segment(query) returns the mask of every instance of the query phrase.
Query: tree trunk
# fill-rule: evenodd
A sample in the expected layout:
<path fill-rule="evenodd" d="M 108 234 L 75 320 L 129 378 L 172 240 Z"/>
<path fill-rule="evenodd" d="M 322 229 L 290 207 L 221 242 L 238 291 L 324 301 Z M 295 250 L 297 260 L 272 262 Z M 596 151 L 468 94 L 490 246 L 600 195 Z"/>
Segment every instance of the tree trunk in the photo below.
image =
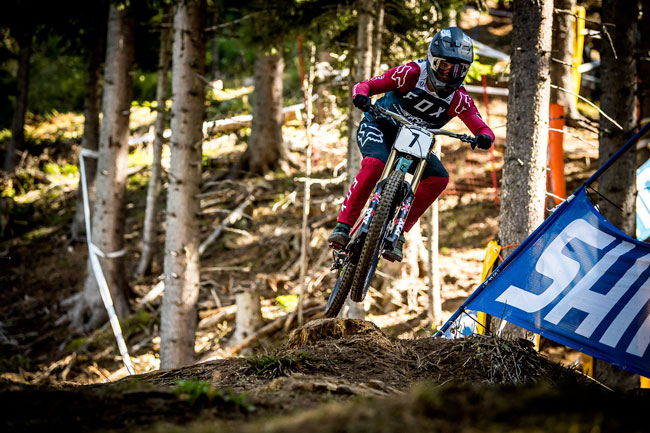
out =
<path fill-rule="evenodd" d="M 161 158 L 164 139 L 163 134 L 165 129 L 167 117 L 166 102 L 168 96 L 169 78 L 168 80 L 172 31 L 171 27 L 172 23 L 171 14 L 167 13 L 169 18 L 165 19 L 164 26 L 161 32 L 160 39 L 157 85 L 157 115 L 155 123 L 155 136 L 153 144 L 153 159 L 151 167 L 151 174 L 148 185 L 144 223 L 142 253 L 136 272 L 136 278 L 145 275 L 150 269 L 151 264 L 157 245 L 156 239 L 158 225 L 156 219 L 158 208 L 157 204 L 161 183 Z"/>
<path fill-rule="evenodd" d="M 92 40 L 87 41 L 87 58 L 84 99 L 84 132 L 81 145 L 82 149 L 97 151 L 99 146 L 100 120 L 99 116 L 102 102 L 102 68 L 105 55 L 106 31 L 98 31 L 91 34 Z M 77 239 L 84 226 L 84 215 L 81 177 L 78 189 L 76 209 L 71 225 L 70 231 L 72 239 Z M 97 166 L 97 160 L 93 158 L 88 158 L 84 160 L 88 195 L 92 207 L 94 195 Z"/>
<path fill-rule="evenodd" d="M 640 53 L 639 60 L 637 67 L 638 71 L 637 75 L 639 79 L 638 84 L 639 87 L 638 92 L 640 111 L 639 126 L 641 127 L 650 121 L 650 0 L 641 0 L 642 11 L 641 18 L 638 26 L 640 37 L 640 45 L 639 49 Z M 644 139 L 645 145 L 637 154 L 637 166 L 640 166 L 650 158 L 650 139 Z"/>
<path fill-rule="evenodd" d="M 220 62 L 219 43 L 220 36 L 216 33 L 212 36 L 211 45 L 212 60 L 211 63 L 211 71 L 212 81 L 215 82 L 221 79 Z"/>
<path fill-rule="evenodd" d="M 574 89 L 572 71 L 573 45 L 574 36 L 573 31 L 573 27 L 574 17 L 566 13 L 559 13 L 555 12 L 553 16 L 552 49 L 551 74 L 551 82 L 555 85 L 577 93 L 581 89 Z M 575 96 L 554 88 L 550 92 L 551 102 L 565 106 L 565 116 L 567 119 L 579 119 Z M 575 6 L 577 0 L 554 0 L 554 5 L 555 9 L 570 10 Z"/>
<path fill-rule="evenodd" d="M 603 116 L 600 117 L 599 151 L 599 164 L 603 164 L 634 134 L 636 126 L 636 65 L 635 56 L 637 25 L 638 8 L 636 2 L 620 0 L 603 0 L 602 10 L 607 11 L 607 16 L 603 16 L 603 21 L 615 24 L 608 27 L 616 53 L 604 37 L 601 43 L 601 109 L 621 125 L 623 130 L 619 129 Z M 598 191 L 621 208 L 622 212 L 606 200 L 599 200 L 600 211 L 607 219 L 624 232 L 635 238 L 636 160 L 636 151 L 632 149 L 624 154 L 616 163 L 598 179 Z"/>
<path fill-rule="evenodd" d="M 317 86 L 317 93 L 318 97 L 314 104 L 315 108 L 314 123 L 326 124 L 339 117 L 339 111 L 336 102 L 336 97 L 331 90 L 331 74 L 332 68 L 330 64 L 330 52 L 327 48 L 323 47 L 318 51 L 319 63 L 316 79 L 319 83 Z M 327 71 L 327 72 L 321 74 L 319 71 Z"/>
<path fill-rule="evenodd" d="M 127 10 L 118 8 L 112 5 L 109 14 L 103 108 L 103 118 L 100 131 L 96 184 L 95 201 L 92 214 L 91 240 L 104 254 L 117 253 L 124 249 L 125 201 L 126 188 L 129 126 L 129 111 L 132 98 L 133 82 L 132 71 L 134 59 L 134 23 L 129 19 Z M 82 301 L 77 304 L 73 313 L 73 326 L 91 329 L 107 318 L 89 260 Z M 115 257 L 99 258 L 118 315 L 124 317 L 129 310 L 126 294 L 126 283 L 123 257 L 119 255 Z"/>
<path fill-rule="evenodd" d="M 371 74 L 375 76 L 379 75 L 381 71 L 382 37 L 382 35 L 384 24 L 384 17 L 385 13 L 384 6 L 384 0 L 376 0 L 375 9 L 375 24 L 373 29 L 372 54 L 372 70 Z"/>
<path fill-rule="evenodd" d="M 200 77 L 204 76 L 205 62 L 204 21 L 206 6 L 205 0 L 178 0 L 174 21 L 174 33 L 172 75 L 172 118 L 171 161 L 167 199 L 165 258 L 165 286 L 161 316 L 161 368 L 176 368 L 193 362 L 195 357 L 194 348 L 199 287 L 199 227 L 197 217 L 200 210 L 197 197 L 200 191 L 202 147 L 202 125 L 204 114 L 204 84 Z"/>
<path fill-rule="evenodd" d="M 257 174 L 264 174 L 274 170 L 279 169 L 286 173 L 289 169 L 289 152 L 282 135 L 282 125 L 283 121 L 282 110 L 283 100 L 282 95 L 283 91 L 282 78 L 284 67 L 284 63 L 280 50 L 273 50 L 276 52 L 259 55 L 255 61 L 253 115 L 251 131 L 246 152 L 243 157 L 241 168 Z"/>
<path fill-rule="evenodd" d="M 5 156 L 4 169 L 7 173 L 13 173 L 16 167 L 16 152 L 23 148 L 25 139 L 24 132 L 25 117 L 27 108 L 27 100 L 29 87 L 30 62 L 32 46 L 32 30 L 25 30 L 18 36 L 19 52 L 17 79 L 17 93 L 16 100 L 12 122 L 12 132 Z"/>
<path fill-rule="evenodd" d="M 356 64 L 355 73 L 352 79 L 358 81 L 371 78 L 372 59 L 373 47 L 372 43 L 373 31 L 373 22 L 372 13 L 374 4 L 374 0 L 359 0 L 359 17 L 356 50 Z M 357 145 L 356 138 L 358 126 L 363 116 L 361 111 L 351 105 L 351 122 L 349 122 L 348 147 L 347 158 L 348 181 L 347 186 L 349 189 L 360 168 L 361 162 L 361 155 Z"/>
<path fill-rule="evenodd" d="M 374 4 L 374 0 L 359 0 L 359 4 L 358 8 L 359 16 L 356 50 L 356 62 L 355 75 L 351 77 L 352 81 L 356 81 L 368 79 L 371 75 L 373 47 L 372 43 L 373 35 L 373 22 L 372 13 Z M 356 137 L 359 123 L 363 117 L 363 113 L 352 105 L 350 100 L 348 99 L 350 114 L 348 125 L 347 175 L 347 182 L 346 189 L 350 188 L 361 166 L 361 154 L 358 148 Z M 348 298 L 348 318 L 363 319 L 365 314 L 362 306 L 355 305 L 353 301 Z"/>
<path fill-rule="evenodd" d="M 506 142 L 503 171 L 499 233 L 501 245 L 519 244 L 543 222 L 545 198 L 550 79 L 549 69 L 551 42 L 552 2 L 540 2 L 529 0 L 514 3 L 512 39 L 514 43 L 509 87 Z M 502 336 L 523 337 L 523 330 L 515 330 L 508 326 L 502 332 Z M 507 249 L 501 253 L 506 257 L 513 249 Z"/>
<path fill-rule="evenodd" d="M 236 325 L 232 340 L 232 346 L 236 345 L 240 343 L 245 339 L 256 332 L 264 324 L 261 312 L 260 294 L 254 289 L 244 290 L 235 293 L 236 307 L 237 305 L 236 316 Z"/>

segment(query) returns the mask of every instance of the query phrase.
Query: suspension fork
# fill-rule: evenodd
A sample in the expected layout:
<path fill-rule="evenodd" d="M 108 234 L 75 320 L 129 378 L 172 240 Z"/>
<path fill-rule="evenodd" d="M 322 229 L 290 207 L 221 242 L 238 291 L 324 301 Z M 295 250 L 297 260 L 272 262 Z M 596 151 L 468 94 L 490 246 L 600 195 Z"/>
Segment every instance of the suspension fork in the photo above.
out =
<path fill-rule="evenodd" d="M 386 250 L 394 248 L 397 240 L 403 232 L 405 223 L 409 213 L 418 187 L 427 163 L 427 158 L 419 161 L 414 174 L 411 185 L 406 182 L 407 192 L 401 204 L 393 226 L 389 234 L 386 238 Z"/>

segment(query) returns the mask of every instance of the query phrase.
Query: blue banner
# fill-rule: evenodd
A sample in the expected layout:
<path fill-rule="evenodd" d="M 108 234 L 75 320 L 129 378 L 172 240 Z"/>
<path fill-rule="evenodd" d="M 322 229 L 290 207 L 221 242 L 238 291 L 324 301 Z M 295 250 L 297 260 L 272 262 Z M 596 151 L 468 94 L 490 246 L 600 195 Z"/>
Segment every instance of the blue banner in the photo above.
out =
<path fill-rule="evenodd" d="M 650 237 L 650 159 L 637 169 L 636 176 L 637 189 L 638 191 L 636 202 L 636 238 L 640 240 L 644 240 Z"/>
<path fill-rule="evenodd" d="M 650 377 L 650 262 L 650 245 L 627 236 L 605 219 L 594 207 L 582 187 L 550 217 L 480 287 L 472 295 L 461 308 L 482 311 L 507 321 L 599 359 L 615 364 L 630 371 Z"/>

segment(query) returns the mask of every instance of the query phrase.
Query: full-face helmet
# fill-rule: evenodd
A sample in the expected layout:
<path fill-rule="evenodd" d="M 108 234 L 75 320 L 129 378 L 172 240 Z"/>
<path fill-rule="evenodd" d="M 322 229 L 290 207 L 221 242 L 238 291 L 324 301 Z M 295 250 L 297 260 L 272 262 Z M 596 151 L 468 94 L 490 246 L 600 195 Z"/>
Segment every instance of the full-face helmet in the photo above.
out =
<path fill-rule="evenodd" d="M 458 88 L 465 78 L 473 59 L 473 45 L 471 40 L 459 27 L 450 27 L 441 30 L 434 36 L 429 46 L 426 60 L 427 76 L 437 95 L 443 98 L 448 97 Z"/>

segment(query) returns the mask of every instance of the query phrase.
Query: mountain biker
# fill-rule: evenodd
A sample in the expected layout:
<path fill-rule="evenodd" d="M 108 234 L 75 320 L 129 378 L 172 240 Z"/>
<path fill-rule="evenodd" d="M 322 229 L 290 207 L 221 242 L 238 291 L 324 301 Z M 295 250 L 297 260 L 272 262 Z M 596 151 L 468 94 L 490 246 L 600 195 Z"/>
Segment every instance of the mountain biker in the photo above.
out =
<path fill-rule="evenodd" d="M 473 47 L 471 39 L 458 27 L 448 27 L 435 34 L 429 46 L 426 59 L 413 61 L 390 69 L 383 74 L 356 84 L 352 89 L 353 104 L 366 113 L 358 128 L 357 143 L 363 157 L 360 170 L 343 202 L 336 227 L 327 239 L 334 249 L 343 249 L 350 240 L 350 230 L 362 211 L 365 203 L 380 177 L 399 127 L 395 121 L 377 118 L 368 112 L 372 103 L 370 96 L 385 93 L 376 104 L 400 114 L 413 122 L 429 128 L 440 128 L 457 115 L 476 137 L 476 145 L 481 149 L 490 149 L 495 138 L 494 134 L 481 118 L 472 99 L 462 85 L 473 59 Z M 444 190 L 448 182 L 448 173 L 438 158 L 432 153 L 429 158 L 405 224 L 404 231 L 409 231 L 419 218 Z M 384 252 L 384 257 L 392 261 L 401 261 L 403 257 L 402 248 L 406 238 L 402 233 L 393 250 Z"/>

